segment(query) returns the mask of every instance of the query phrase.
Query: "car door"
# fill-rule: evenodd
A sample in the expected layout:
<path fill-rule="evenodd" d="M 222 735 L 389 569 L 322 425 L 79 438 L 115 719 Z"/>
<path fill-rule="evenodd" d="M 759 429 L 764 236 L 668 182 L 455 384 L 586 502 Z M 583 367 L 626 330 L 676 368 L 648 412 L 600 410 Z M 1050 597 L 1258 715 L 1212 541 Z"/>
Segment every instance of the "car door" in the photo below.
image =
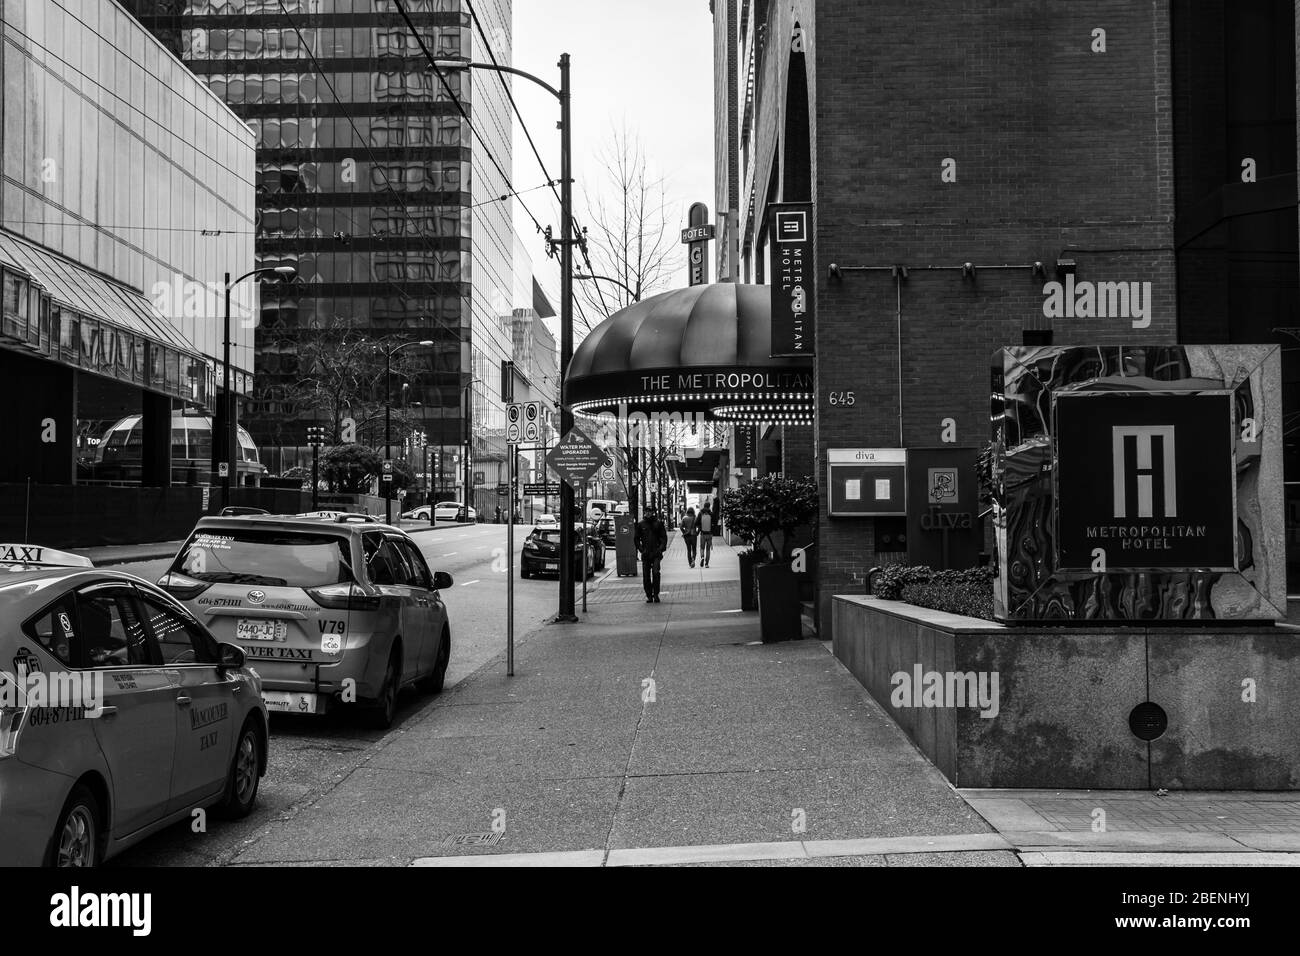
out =
<path fill-rule="evenodd" d="M 410 680 L 417 674 L 419 649 L 422 639 L 422 622 L 418 613 L 417 595 L 411 585 L 412 573 L 408 559 L 397 549 L 393 536 L 378 534 L 364 536 L 372 546 L 367 548 L 367 573 L 370 581 L 384 597 L 395 606 L 396 615 L 395 626 L 402 639 L 402 680 Z"/>
<path fill-rule="evenodd" d="M 433 587 L 432 574 L 419 548 L 410 539 L 401 539 L 396 542 L 406 555 L 413 571 L 412 586 L 416 594 L 417 611 L 422 619 L 420 623 L 422 639 L 418 651 L 418 662 L 419 674 L 423 676 L 431 673 L 436 663 L 441 633 L 440 601 Z"/>
<path fill-rule="evenodd" d="M 80 666 L 103 673 L 103 713 L 92 723 L 111 777 L 112 835 L 122 837 L 165 816 L 170 799 L 172 763 L 176 731 L 176 680 L 159 666 L 162 658 L 142 622 L 134 587 L 124 581 L 86 586 L 76 593 L 76 633 Z"/>
<path fill-rule="evenodd" d="M 168 812 L 175 812 L 219 793 L 226 781 L 234 739 L 242 713 L 234 699 L 247 692 L 242 679 L 219 672 L 217 665 L 217 643 L 209 634 L 165 601 L 137 588 L 145 622 L 159 650 L 164 668 L 175 676 L 176 686 L 174 717 L 176 725 Z"/>

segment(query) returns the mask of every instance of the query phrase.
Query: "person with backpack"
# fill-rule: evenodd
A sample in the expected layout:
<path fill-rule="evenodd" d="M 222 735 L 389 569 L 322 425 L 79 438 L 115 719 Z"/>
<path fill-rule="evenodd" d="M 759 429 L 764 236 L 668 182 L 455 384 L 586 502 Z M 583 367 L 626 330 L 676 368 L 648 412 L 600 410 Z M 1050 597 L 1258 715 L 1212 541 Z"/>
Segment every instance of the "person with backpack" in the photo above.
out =
<path fill-rule="evenodd" d="M 696 525 L 696 511 L 692 507 L 687 509 L 680 522 L 680 531 L 685 544 L 690 567 L 694 568 L 696 557 L 696 540 L 698 532 Z"/>
<path fill-rule="evenodd" d="M 711 505 L 704 505 L 695 519 L 695 526 L 699 534 L 699 554 L 701 567 L 708 567 L 712 550 L 712 541 L 715 525 L 715 521 Z"/>

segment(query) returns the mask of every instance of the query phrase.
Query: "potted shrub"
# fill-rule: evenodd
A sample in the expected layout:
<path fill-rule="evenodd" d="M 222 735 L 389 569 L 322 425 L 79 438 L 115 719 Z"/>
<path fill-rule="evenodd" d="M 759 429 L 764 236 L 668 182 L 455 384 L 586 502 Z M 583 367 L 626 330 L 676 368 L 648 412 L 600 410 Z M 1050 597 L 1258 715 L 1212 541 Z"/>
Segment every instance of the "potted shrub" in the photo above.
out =
<path fill-rule="evenodd" d="M 800 637 L 802 632 L 798 580 L 790 565 L 794 546 L 793 533 L 799 527 L 810 523 L 816 515 L 818 506 L 816 484 L 812 479 L 768 475 L 727 492 L 724 501 L 724 512 L 733 532 L 752 545 L 750 562 L 757 565 L 753 572 L 757 585 L 762 637 L 764 643 Z M 742 554 L 742 608 L 748 574 Z M 757 564 L 769 554 L 774 555 L 771 563 Z M 776 537 L 781 536 L 778 551 Z"/>

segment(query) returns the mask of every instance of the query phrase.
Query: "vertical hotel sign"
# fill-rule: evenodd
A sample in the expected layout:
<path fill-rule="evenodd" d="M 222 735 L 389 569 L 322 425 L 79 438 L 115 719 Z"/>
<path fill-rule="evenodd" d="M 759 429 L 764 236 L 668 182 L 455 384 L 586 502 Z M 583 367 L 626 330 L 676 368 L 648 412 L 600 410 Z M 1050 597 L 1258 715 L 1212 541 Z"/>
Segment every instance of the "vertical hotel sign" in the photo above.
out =
<path fill-rule="evenodd" d="M 812 203 L 781 203 L 768 206 L 771 297 L 771 357 L 811 356 L 813 352 L 814 321 L 812 288 L 813 264 L 811 231 L 812 225 Z"/>

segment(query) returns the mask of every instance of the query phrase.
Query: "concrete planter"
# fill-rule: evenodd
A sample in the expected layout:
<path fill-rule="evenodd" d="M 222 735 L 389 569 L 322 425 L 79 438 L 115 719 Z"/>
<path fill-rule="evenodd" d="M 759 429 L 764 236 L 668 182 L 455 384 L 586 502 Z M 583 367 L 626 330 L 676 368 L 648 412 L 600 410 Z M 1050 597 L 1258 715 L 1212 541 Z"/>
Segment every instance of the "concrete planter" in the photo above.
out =
<path fill-rule="evenodd" d="M 834 653 L 954 785 L 982 788 L 1072 788 L 1224 790 L 1300 790 L 1300 627 L 1259 625 L 1228 627 L 1013 627 L 858 595 L 836 595 L 832 600 Z M 1169 720 L 1165 732 L 1148 743 L 1130 729 L 1130 712 L 1147 699 L 1161 707 Z M 994 690 L 995 708 L 965 698 L 969 688 Z M 925 696 L 937 683 L 928 674 L 938 675 L 941 692 Z"/>

